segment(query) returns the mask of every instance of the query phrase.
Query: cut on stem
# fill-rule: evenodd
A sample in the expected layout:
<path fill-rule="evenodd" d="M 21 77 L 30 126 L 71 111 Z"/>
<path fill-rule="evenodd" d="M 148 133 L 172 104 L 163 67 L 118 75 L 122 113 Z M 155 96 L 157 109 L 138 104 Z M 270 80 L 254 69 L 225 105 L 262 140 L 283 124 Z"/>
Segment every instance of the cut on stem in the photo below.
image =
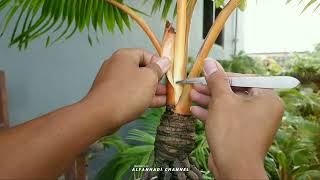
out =
<path fill-rule="evenodd" d="M 111 4 L 120 9 L 129 15 L 132 19 L 136 21 L 137 23 L 144 31 L 148 36 L 156 50 L 157 50 L 158 54 L 161 55 L 162 49 L 160 44 L 157 38 L 151 29 L 145 21 L 133 10 L 129 7 L 125 5 L 114 0 L 104 0 L 107 2 Z"/>
<path fill-rule="evenodd" d="M 175 92 L 175 103 L 177 103 L 182 93 L 183 86 L 174 82 L 176 82 L 180 80 L 183 80 L 186 76 L 186 70 L 187 60 L 185 57 L 185 53 L 186 49 L 185 45 L 186 39 L 186 31 L 187 11 L 187 1 L 185 0 L 177 0 L 177 21 L 176 34 L 175 45 L 174 64 L 173 75 L 174 81 L 173 85 Z"/>
<path fill-rule="evenodd" d="M 169 60 L 171 65 L 167 73 L 166 72 L 167 80 L 166 88 L 167 90 L 167 105 L 174 106 L 175 104 L 175 94 L 173 84 L 174 84 L 173 75 L 174 54 L 175 40 L 176 33 L 171 23 L 167 21 L 165 28 L 165 29 L 162 42 L 162 57 L 167 57 Z"/>
<path fill-rule="evenodd" d="M 234 10 L 238 7 L 241 1 L 242 0 L 232 0 L 228 2 L 228 3 L 218 16 L 215 22 L 212 26 L 199 52 L 196 59 L 195 63 L 192 68 L 191 72 L 189 73 L 188 78 L 192 78 L 197 77 L 200 75 L 203 68 L 204 62 L 208 55 L 216 40 L 223 28 L 225 23 Z M 191 90 L 192 89 L 190 85 L 185 85 L 183 89 L 183 92 L 181 96 L 179 101 L 176 106 L 176 112 L 180 114 L 190 114 L 190 110 L 191 102 L 189 95 Z"/>

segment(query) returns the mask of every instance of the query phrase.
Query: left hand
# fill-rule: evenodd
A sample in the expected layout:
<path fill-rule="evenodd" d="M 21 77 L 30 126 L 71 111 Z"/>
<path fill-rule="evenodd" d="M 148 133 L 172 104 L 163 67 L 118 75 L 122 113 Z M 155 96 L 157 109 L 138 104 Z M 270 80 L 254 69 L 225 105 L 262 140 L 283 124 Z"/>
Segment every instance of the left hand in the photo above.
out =
<path fill-rule="evenodd" d="M 149 107 L 160 107 L 166 105 L 166 89 L 164 85 L 159 84 L 159 81 L 167 70 L 170 68 L 169 60 L 165 58 L 160 58 L 142 49 L 120 49 L 113 54 L 112 57 L 104 62 L 87 96 L 84 101 L 92 107 L 96 107 L 96 112 L 105 119 L 111 119 L 113 128 L 115 130 L 124 124 L 136 118 L 144 112 Z M 109 121 L 107 126 L 111 125 Z"/>

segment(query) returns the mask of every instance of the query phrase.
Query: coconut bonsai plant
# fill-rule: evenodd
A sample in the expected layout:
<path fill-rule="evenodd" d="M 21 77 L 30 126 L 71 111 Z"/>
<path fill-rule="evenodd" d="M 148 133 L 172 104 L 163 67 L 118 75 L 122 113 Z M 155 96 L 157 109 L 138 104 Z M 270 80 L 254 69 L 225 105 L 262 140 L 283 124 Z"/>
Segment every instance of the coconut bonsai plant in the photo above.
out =
<path fill-rule="evenodd" d="M 10 46 L 16 45 L 21 49 L 27 47 L 30 42 L 54 29 L 53 32 L 57 32 L 62 29 L 61 33 L 52 41 L 50 34 L 47 38 L 46 45 L 50 45 L 64 37 L 68 39 L 78 31 L 82 32 L 86 28 L 90 31 L 91 23 L 95 31 L 102 30 L 104 21 L 109 31 L 113 31 L 116 23 L 121 32 L 125 23 L 130 28 L 128 15 L 144 30 L 144 31 L 151 41 L 159 56 L 165 56 L 169 58 L 171 62 L 171 67 L 166 75 L 167 83 L 167 105 L 166 112 L 162 115 L 159 127 L 158 126 L 155 141 L 154 160 L 153 165 L 159 167 L 188 167 L 191 171 L 183 172 L 159 172 L 158 174 L 146 173 L 144 178 L 148 179 L 156 176 L 165 179 L 201 179 L 202 175 L 189 159 L 189 155 L 194 147 L 195 141 L 195 120 L 190 114 L 190 110 L 191 102 L 189 98 L 189 93 L 191 89 L 191 85 L 182 85 L 175 82 L 183 79 L 196 77 L 200 75 L 205 60 L 214 44 L 226 21 L 233 11 L 239 6 L 244 7 L 246 0 L 230 0 L 224 7 L 211 28 L 199 51 L 194 64 L 189 74 L 187 76 L 186 68 L 188 57 L 189 38 L 191 21 L 194 8 L 198 0 L 176 0 L 176 9 L 177 13 L 175 26 L 170 22 L 166 23 L 161 43 L 146 22 L 142 18 L 139 11 L 124 4 L 122 0 L 63 0 L 59 1 L 43 0 L 0 0 L 0 11 L 7 9 L 2 22 L 3 29 L 1 36 L 3 35 L 14 15 L 18 14 L 10 42 Z M 173 2 L 170 0 L 164 2 L 164 15 L 166 15 L 170 6 Z M 155 9 L 161 6 L 163 0 L 155 0 L 154 5 Z M 316 1 L 310 0 L 306 8 L 315 3 Z M 224 0 L 220 0 L 215 2 L 219 5 L 224 4 Z M 92 43 L 91 35 L 88 33 L 88 41 Z M 38 11 L 42 11 L 39 16 Z"/>
<path fill-rule="evenodd" d="M 119 13 L 124 20 L 123 12 L 130 16 L 134 20 L 138 23 L 148 36 L 159 55 L 168 57 L 171 62 L 171 67 L 167 75 L 167 109 L 161 119 L 161 123 L 157 131 L 155 146 L 155 163 L 157 167 L 182 167 L 189 166 L 191 169 L 187 173 L 183 172 L 177 172 L 173 174 L 170 172 L 156 174 L 157 177 L 167 179 L 175 178 L 182 179 L 200 179 L 202 176 L 199 170 L 194 166 L 190 164 L 188 157 L 194 146 L 195 140 L 195 119 L 190 116 L 190 110 L 191 102 L 188 95 L 191 89 L 189 85 L 179 85 L 174 82 L 187 78 L 186 68 L 188 56 L 189 35 L 192 15 L 197 0 L 177 0 L 177 13 L 176 30 L 170 22 L 167 22 L 161 44 L 145 21 L 131 8 L 123 4 L 122 1 L 110 0 L 101 1 L 91 0 L 84 1 L 70 0 L 55 1 L 39 0 L 31 0 L 21 1 L 17 0 L 9 11 L 4 27 L 5 30 L 13 15 L 20 8 L 22 8 L 15 26 L 10 45 L 18 44 L 19 48 L 27 47 L 29 42 L 47 32 L 54 27 L 61 17 L 62 23 L 55 29 L 59 29 L 62 26 L 64 21 L 68 21 L 68 26 L 63 32 L 54 42 L 60 39 L 68 30 L 75 18 L 75 29 L 66 37 L 68 38 L 75 32 L 78 27 L 81 32 L 90 20 L 90 14 L 94 13 L 92 20 L 94 28 L 100 27 L 104 17 L 107 22 L 107 26 L 110 30 L 115 25 L 111 23 L 117 22 L 119 27 L 121 27 Z M 204 61 L 228 18 L 233 11 L 241 2 L 241 0 L 231 0 L 220 14 L 211 29 L 199 52 L 197 59 L 191 71 L 188 76 L 190 78 L 199 76 L 201 72 Z M 24 12 L 26 12 L 25 18 L 20 35 L 16 35 L 17 30 Z M 9 0 L 2 0 L 0 3 L 1 10 L 12 2 Z M 33 20 L 41 6 L 42 12 L 40 17 L 34 24 Z M 146 174 L 146 178 L 153 178 L 151 174 Z M 48 38 L 46 45 L 50 44 L 50 38 Z M 160 0 L 154 3 L 158 3 L 162 4 Z M 107 19 L 115 19 L 110 21 Z"/>

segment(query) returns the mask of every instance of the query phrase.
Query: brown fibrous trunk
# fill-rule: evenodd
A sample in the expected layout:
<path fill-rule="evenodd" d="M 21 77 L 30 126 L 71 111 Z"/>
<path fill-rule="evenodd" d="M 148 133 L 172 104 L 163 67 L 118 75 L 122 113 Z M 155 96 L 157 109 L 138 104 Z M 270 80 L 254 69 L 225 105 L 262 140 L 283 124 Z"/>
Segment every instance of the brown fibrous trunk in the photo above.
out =
<path fill-rule="evenodd" d="M 194 148 L 195 144 L 195 125 L 196 121 L 194 117 L 190 116 L 181 115 L 174 113 L 172 106 L 168 106 L 166 112 L 162 115 L 160 123 L 158 127 L 155 142 L 155 148 L 154 152 L 155 158 L 154 166 L 157 168 L 162 168 L 162 170 L 157 172 L 156 176 L 150 176 L 146 179 L 157 178 L 155 179 L 174 180 L 195 180 L 202 179 L 202 174 L 198 169 L 193 163 L 189 156 Z M 179 171 L 171 171 L 167 168 L 183 168 Z"/>

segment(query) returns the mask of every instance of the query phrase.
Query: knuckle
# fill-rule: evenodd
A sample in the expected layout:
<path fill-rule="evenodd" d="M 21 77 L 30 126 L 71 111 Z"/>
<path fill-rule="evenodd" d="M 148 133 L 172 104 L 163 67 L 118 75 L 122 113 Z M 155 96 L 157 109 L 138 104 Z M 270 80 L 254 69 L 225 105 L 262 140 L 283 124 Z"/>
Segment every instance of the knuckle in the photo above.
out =
<path fill-rule="evenodd" d="M 113 54 L 112 56 L 117 56 L 122 54 L 124 50 L 123 48 L 116 50 Z"/>
<path fill-rule="evenodd" d="M 276 112 L 283 113 L 284 111 L 284 105 L 285 107 L 284 101 L 276 94 L 277 93 L 273 91 L 271 92 L 269 97 L 265 97 L 270 100 L 268 101 L 271 101 L 271 103 L 273 107 Z"/>
<path fill-rule="evenodd" d="M 284 111 L 284 101 L 278 96 L 276 96 L 276 101 L 275 105 L 276 103 L 276 108 L 280 110 L 279 111 L 283 113 Z"/>
<path fill-rule="evenodd" d="M 228 82 L 229 84 L 230 80 L 227 76 L 225 76 L 221 78 L 221 81 Z"/>
<path fill-rule="evenodd" d="M 234 105 L 237 101 L 237 97 L 233 96 L 232 94 L 226 93 L 221 93 L 219 96 L 215 97 L 211 97 L 210 102 L 213 104 L 217 105 L 217 104 L 221 105 L 222 104 L 226 106 Z"/>
<path fill-rule="evenodd" d="M 137 52 L 141 52 L 142 54 L 146 53 L 146 50 L 142 48 L 137 48 L 135 49 Z"/>
<path fill-rule="evenodd" d="M 129 49 L 125 48 L 121 48 L 117 50 L 112 54 L 112 57 L 118 57 L 123 55 L 127 53 Z"/>
<path fill-rule="evenodd" d="M 158 80 L 162 75 L 163 74 L 161 68 L 159 67 L 160 66 L 154 63 L 153 63 L 148 66 L 150 66 L 149 70 L 150 68 L 152 70 L 154 75 L 155 75 Z"/>
<path fill-rule="evenodd" d="M 155 70 L 152 68 L 145 68 L 145 72 L 146 72 L 144 76 L 149 79 L 149 80 L 153 82 L 157 82 L 158 80 L 158 76 L 156 70 Z"/>

